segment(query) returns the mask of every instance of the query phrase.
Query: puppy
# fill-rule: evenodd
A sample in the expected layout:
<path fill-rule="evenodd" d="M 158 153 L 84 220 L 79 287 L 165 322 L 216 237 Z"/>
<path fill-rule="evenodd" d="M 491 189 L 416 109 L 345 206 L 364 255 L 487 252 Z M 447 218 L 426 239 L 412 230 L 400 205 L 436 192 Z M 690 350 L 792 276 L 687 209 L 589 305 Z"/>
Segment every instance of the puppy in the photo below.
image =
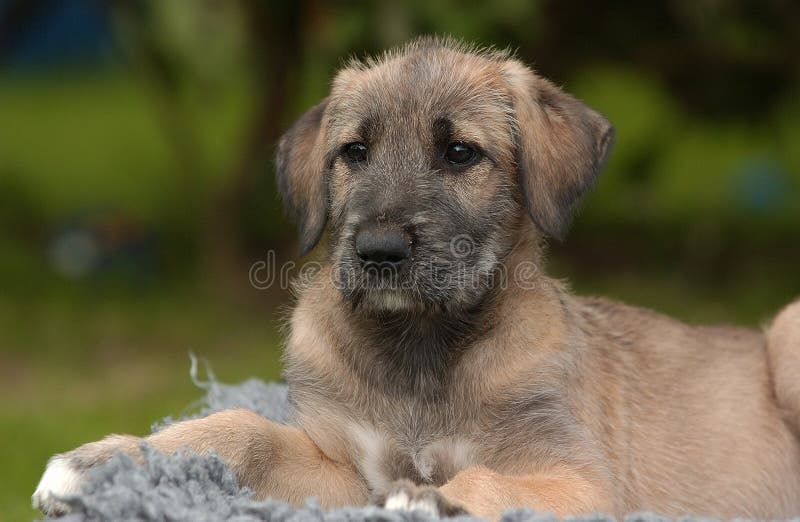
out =
<path fill-rule="evenodd" d="M 596 178 L 609 153 L 614 131 L 606 119 L 503 52 L 475 50 L 447 40 L 421 39 L 377 59 L 350 63 L 335 77 L 329 97 L 303 115 L 280 142 L 277 155 L 278 185 L 288 208 L 299 224 L 301 250 L 308 253 L 328 230 L 325 267 L 299 289 L 284 361 L 295 417 L 294 425 L 277 425 L 247 410 L 233 410 L 175 424 L 143 440 L 166 453 L 186 446 L 200 453 L 214 450 L 257 497 L 276 497 L 296 503 L 315 495 L 325 507 L 382 502 L 390 509 L 422 509 L 442 517 L 464 512 L 495 519 L 506 508 L 525 506 L 562 515 L 601 512 L 616 515 L 639 509 L 675 516 L 695 514 L 729 517 L 780 518 L 800 513 L 800 301 L 786 308 L 764 332 L 728 327 L 690 327 L 659 314 L 601 299 L 579 298 L 543 273 L 542 240 L 564 237 L 572 209 Z M 34 495 L 34 504 L 49 514 L 65 509 L 58 497 L 77 492 L 88 470 L 105 462 L 119 449 L 138 456 L 139 437 L 114 435 L 52 458 Z"/>

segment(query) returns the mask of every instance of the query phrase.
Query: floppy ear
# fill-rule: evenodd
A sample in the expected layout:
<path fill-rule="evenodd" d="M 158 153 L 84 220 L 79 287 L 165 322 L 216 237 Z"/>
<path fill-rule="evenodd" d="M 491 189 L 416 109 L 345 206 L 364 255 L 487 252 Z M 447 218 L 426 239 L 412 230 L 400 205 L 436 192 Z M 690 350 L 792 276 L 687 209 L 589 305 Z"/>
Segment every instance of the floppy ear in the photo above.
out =
<path fill-rule="evenodd" d="M 324 176 L 324 133 L 322 122 L 327 104 L 326 100 L 308 110 L 280 139 L 276 156 L 276 167 L 277 185 L 285 207 L 295 220 L 299 229 L 301 255 L 308 253 L 318 242 L 323 232 L 327 218 L 327 191 Z"/>
<path fill-rule="evenodd" d="M 562 240 L 566 232 L 575 206 L 580 198 L 591 186 L 605 163 L 613 141 L 614 131 L 609 122 L 600 114 L 564 92 L 548 81 L 539 77 L 519 62 L 511 60 L 504 64 L 504 75 L 510 87 L 517 128 L 516 144 L 519 184 L 531 219 L 546 235 Z"/>

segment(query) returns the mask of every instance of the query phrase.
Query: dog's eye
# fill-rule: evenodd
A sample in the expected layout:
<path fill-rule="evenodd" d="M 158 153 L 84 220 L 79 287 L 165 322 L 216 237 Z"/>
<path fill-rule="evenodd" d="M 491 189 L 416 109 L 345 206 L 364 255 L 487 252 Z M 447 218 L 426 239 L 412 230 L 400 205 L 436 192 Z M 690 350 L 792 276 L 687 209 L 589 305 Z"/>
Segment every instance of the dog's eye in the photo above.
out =
<path fill-rule="evenodd" d="M 457 166 L 464 166 L 470 164 L 477 158 L 478 154 L 476 150 L 471 146 L 462 142 L 454 142 L 449 144 L 445 153 L 445 159 L 450 163 Z"/>
<path fill-rule="evenodd" d="M 363 162 L 367 160 L 367 156 L 368 148 L 364 143 L 359 142 L 355 142 L 349 144 L 345 146 L 344 150 L 347 160 L 353 163 L 359 163 Z"/>

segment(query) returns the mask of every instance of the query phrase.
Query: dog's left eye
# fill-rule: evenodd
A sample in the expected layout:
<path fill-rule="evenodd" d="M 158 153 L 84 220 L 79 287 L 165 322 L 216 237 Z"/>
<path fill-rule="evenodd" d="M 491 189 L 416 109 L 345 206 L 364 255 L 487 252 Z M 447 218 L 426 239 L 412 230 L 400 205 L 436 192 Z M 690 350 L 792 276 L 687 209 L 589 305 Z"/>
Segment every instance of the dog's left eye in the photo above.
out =
<path fill-rule="evenodd" d="M 465 166 L 475 161 L 479 153 L 471 146 L 462 142 L 454 142 L 449 144 L 445 153 L 445 159 L 450 163 L 456 166 Z"/>
<path fill-rule="evenodd" d="M 367 160 L 368 151 L 368 147 L 363 143 L 359 142 L 355 142 L 349 144 L 345 146 L 344 151 L 348 160 L 352 163 L 361 163 Z"/>

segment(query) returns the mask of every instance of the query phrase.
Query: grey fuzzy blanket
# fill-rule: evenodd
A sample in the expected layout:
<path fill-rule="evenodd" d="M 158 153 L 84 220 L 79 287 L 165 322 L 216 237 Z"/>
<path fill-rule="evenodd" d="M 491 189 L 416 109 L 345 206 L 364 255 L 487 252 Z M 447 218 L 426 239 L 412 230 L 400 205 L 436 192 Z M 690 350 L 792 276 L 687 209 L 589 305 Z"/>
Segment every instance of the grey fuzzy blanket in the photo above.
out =
<path fill-rule="evenodd" d="M 71 514 L 58 520 L 65 522 L 90 520 L 198 521 L 234 520 L 239 522 L 252 521 L 300 522 L 325 521 L 348 522 L 364 521 L 377 522 L 423 521 L 431 518 L 420 512 L 408 513 L 389 511 L 373 506 L 343 508 L 324 512 L 312 498 L 300 510 L 278 500 L 257 501 L 253 499 L 249 491 L 238 486 L 234 477 L 221 460 L 215 456 L 203 457 L 188 453 L 166 456 L 143 446 L 146 466 L 141 468 L 124 455 L 118 455 L 102 468 L 93 472 L 81 495 L 64 499 L 71 507 Z M 254 378 L 238 385 L 223 385 L 211 378 L 208 382 L 198 382 L 194 365 L 192 375 L 197 384 L 206 390 L 205 406 L 199 416 L 232 407 L 247 408 L 275 421 L 284 423 L 290 420 L 285 384 L 268 384 Z M 535 513 L 529 509 L 507 510 L 501 522 L 539 522 L 555 520 L 552 515 Z M 654 522 L 670 520 L 650 513 L 626 516 L 626 522 Z M 597 516 L 571 519 L 578 521 L 604 521 L 612 519 Z M 173 420 L 168 419 L 154 426 L 155 431 Z M 469 517 L 458 517 L 459 521 L 481 520 Z"/>

